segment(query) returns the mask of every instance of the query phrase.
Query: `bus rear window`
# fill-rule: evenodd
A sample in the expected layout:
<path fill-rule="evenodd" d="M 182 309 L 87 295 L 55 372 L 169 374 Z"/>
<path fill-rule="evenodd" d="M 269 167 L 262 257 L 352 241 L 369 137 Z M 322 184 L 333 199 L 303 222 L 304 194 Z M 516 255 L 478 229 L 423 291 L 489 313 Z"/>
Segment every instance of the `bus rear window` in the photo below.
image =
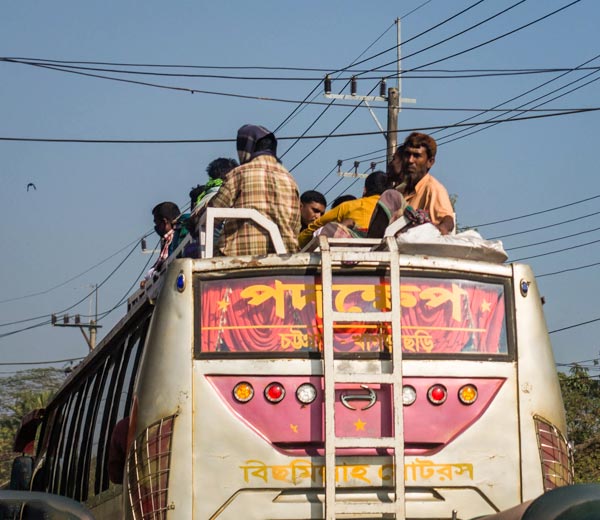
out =
<path fill-rule="evenodd" d="M 319 352 L 322 348 L 322 300 L 320 278 L 310 275 L 281 275 L 234 279 L 202 280 L 199 284 L 199 344 L 201 353 L 257 353 L 287 355 L 302 352 Z M 507 355 L 505 287 L 503 282 L 420 276 L 403 276 L 401 282 L 401 326 L 403 352 L 407 354 L 464 355 L 480 354 Z M 391 337 L 388 323 L 367 323 L 360 320 L 360 312 L 389 311 L 390 301 L 389 279 L 373 275 L 333 277 L 333 298 L 335 311 L 357 312 L 356 323 L 335 324 L 334 346 L 336 353 L 376 353 L 390 351 Z"/>

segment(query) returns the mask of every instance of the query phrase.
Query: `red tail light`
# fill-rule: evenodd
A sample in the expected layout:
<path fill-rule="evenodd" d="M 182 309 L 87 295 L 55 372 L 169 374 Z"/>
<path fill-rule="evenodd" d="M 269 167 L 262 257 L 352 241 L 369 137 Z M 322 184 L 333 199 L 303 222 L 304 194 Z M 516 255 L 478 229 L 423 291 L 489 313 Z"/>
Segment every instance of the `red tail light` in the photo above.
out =
<path fill-rule="evenodd" d="M 435 384 L 428 389 L 427 395 L 430 402 L 435 405 L 441 405 L 446 401 L 447 397 L 447 391 L 446 387 L 440 384 Z"/>
<path fill-rule="evenodd" d="M 280 402 L 285 396 L 285 388 L 280 384 L 275 382 L 269 384 L 265 389 L 264 394 L 268 401 L 275 403 Z"/>

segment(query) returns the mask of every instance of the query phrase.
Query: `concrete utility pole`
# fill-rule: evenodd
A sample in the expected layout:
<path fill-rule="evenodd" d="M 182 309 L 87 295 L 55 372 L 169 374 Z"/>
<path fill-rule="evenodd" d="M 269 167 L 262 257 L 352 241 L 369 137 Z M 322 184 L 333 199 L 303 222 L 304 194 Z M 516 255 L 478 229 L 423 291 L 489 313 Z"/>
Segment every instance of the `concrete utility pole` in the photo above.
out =
<path fill-rule="evenodd" d="M 402 102 L 412 104 L 416 103 L 416 99 L 412 98 L 402 98 L 401 93 L 401 30 L 400 17 L 395 20 L 397 27 L 397 88 L 390 87 L 386 92 L 386 82 L 385 78 L 381 80 L 379 96 L 361 96 L 356 94 L 357 84 L 356 76 L 351 78 L 351 95 L 331 94 L 332 85 L 332 81 L 329 75 L 326 75 L 324 82 L 325 97 L 332 99 L 351 100 L 358 101 L 365 104 L 368 108 L 379 129 L 380 129 L 386 140 L 387 145 L 386 150 L 387 164 L 391 161 L 397 147 L 398 117 L 401 107 Z M 370 101 L 387 102 L 387 131 L 384 131 L 376 116 L 371 108 L 369 104 Z M 357 167 L 355 163 L 355 170 L 354 175 L 350 172 L 344 173 L 345 176 L 356 176 L 356 171 Z M 338 162 L 338 173 L 341 171 Z"/>
<path fill-rule="evenodd" d="M 68 314 L 64 314 L 62 317 L 62 321 L 60 323 L 55 313 L 51 315 L 51 322 L 53 326 L 60 327 L 75 327 L 79 328 L 85 339 L 90 351 L 94 349 L 96 345 L 97 329 L 103 327 L 97 324 L 98 300 L 98 286 L 95 284 L 95 319 L 91 319 L 88 323 L 81 323 L 80 315 L 78 314 L 74 316 L 74 322 L 70 323 L 70 318 Z M 89 337 L 87 333 L 85 329 L 89 330 Z"/>

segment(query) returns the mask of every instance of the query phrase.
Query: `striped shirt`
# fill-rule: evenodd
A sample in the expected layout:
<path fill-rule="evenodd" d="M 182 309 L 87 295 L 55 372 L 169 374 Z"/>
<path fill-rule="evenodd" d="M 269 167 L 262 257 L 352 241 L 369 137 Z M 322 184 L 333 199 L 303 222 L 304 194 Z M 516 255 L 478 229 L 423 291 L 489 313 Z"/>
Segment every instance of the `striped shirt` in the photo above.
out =
<path fill-rule="evenodd" d="M 229 172 L 217 194 L 210 201 L 208 206 L 219 208 L 246 208 L 255 209 L 275 223 L 278 227 L 286 249 L 289 253 L 298 251 L 297 235 L 300 229 L 300 204 L 298 187 L 293 177 L 272 155 L 261 155 Z M 275 252 L 267 233 L 251 221 L 245 220 L 226 220 L 224 228 L 218 242 L 218 249 L 223 256 L 262 255 Z"/>

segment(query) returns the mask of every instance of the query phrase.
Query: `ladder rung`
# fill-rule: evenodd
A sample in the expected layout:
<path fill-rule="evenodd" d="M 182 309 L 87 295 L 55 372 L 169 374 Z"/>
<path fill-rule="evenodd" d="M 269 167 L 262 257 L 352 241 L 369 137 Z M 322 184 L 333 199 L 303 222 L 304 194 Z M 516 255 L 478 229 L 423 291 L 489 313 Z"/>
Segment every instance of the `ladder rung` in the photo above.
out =
<path fill-rule="evenodd" d="M 380 503 L 376 502 L 368 503 L 350 503 L 336 502 L 336 514 L 351 514 L 355 515 L 360 514 L 372 514 L 383 513 L 403 515 L 403 511 L 398 509 L 402 506 L 395 502 L 388 502 Z M 403 518 L 403 516 L 399 516 L 398 518 Z"/>
<path fill-rule="evenodd" d="M 351 322 L 353 323 L 358 321 L 362 322 L 377 323 L 388 323 L 392 321 L 392 312 L 349 312 L 333 311 L 332 316 L 332 322 Z"/>
<path fill-rule="evenodd" d="M 397 443 L 394 437 L 334 437 L 334 444 L 336 448 L 395 448 Z"/>
<path fill-rule="evenodd" d="M 372 384 L 393 384 L 399 381 L 399 375 L 394 373 L 356 373 L 348 374 L 337 372 L 335 374 L 335 383 L 341 383 Z"/>

